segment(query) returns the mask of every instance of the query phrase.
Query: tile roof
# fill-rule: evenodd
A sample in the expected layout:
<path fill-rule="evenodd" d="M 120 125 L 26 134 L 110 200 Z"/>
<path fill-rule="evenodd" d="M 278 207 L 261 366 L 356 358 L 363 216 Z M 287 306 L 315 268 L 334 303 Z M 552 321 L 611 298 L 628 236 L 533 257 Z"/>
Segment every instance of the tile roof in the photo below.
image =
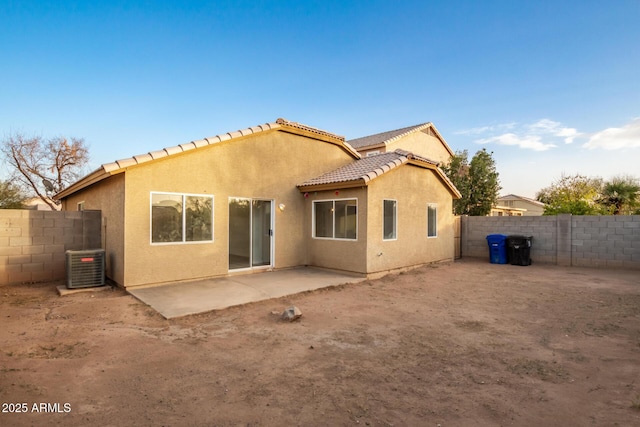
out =
<path fill-rule="evenodd" d="M 275 123 L 280 125 L 284 125 L 304 130 L 321 135 L 341 140 L 343 142 L 345 142 L 345 137 L 341 136 L 313 127 L 303 124 L 297 122 L 293 122 L 282 118 L 278 118 Z"/>
<path fill-rule="evenodd" d="M 412 132 L 425 128 L 431 123 L 424 123 L 399 129 L 380 133 L 372 135 L 354 139 L 347 141 L 351 146 L 357 149 L 390 142 Z"/>
<path fill-rule="evenodd" d="M 362 180 L 366 182 L 406 162 L 409 159 L 395 152 L 390 152 L 366 157 L 355 161 L 347 165 L 307 181 L 299 185 L 299 187 Z"/>
<path fill-rule="evenodd" d="M 388 145 L 412 133 L 422 131 L 437 138 L 452 157 L 454 154 L 453 150 L 452 150 L 436 128 L 431 122 L 427 122 L 416 125 L 390 131 L 380 133 L 350 140 L 347 141 L 348 144 L 357 150 L 366 149 L 382 145 Z"/>
<path fill-rule="evenodd" d="M 418 156 L 414 156 L 412 153 L 402 150 L 395 150 L 397 151 L 373 155 L 355 161 L 347 165 L 309 180 L 297 186 L 300 187 L 305 187 L 352 182 L 358 182 L 364 185 L 369 181 L 407 162 L 411 159 L 416 159 L 432 165 L 437 166 L 437 162 L 432 161 Z"/>
<path fill-rule="evenodd" d="M 500 200 L 508 200 L 513 198 L 518 199 L 529 202 L 533 204 L 541 206 L 545 206 L 545 204 L 544 203 L 537 200 L 526 197 L 513 194 L 509 194 L 509 195 L 502 196 L 497 199 Z"/>
<path fill-rule="evenodd" d="M 125 170 L 129 167 L 138 165 L 203 147 L 246 136 L 266 131 L 278 129 L 287 132 L 303 134 L 311 134 L 321 139 L 339 146 L 348 152 L 356 159 L 362 157 L 355 149 L 345 142 L 344 137 L 303 124 L 287 120 L 279 117 L 275 122 L 268 123 L 236 131 L 205 138 L 176 146 L 166 148 L 101 165 L 98 169 L 86 176 L 54 196 L 54 198 L 59 199 L 66 197 L 81 189 L 100 181 L 111 175 Z"/>
<path fill-rule="evenodd" d="M 344 144 L 345 138 L 341 136 L 306 125 L 281 118 L 279 118 L 274 122 L 268 123 L 240 130 L 198 140 L 172 147 L 168 147 L 163 149 L 125 159 L 120 160 L 102 165 L 106 172 L 113 172 L 120 169 L 188 151 L 194 149 L 257 133 L 274 129 L 286 129 L 287 127 L 306 131 L 321 136 L 327 137 L 337 142 Z"/>
<path fill-rule="evenodd" d="M 424 157 L 417 155 L 405 150 L 400 149 L 396 149 L 395 152 L 405 156 L 406 157 L 410 159 L 414 159 L 419 160 L 423 162 L 432 164 L 436 166 L 440 166 L 440 163 Z"/>
<path fill-rule="evenodd" d="M 368 182 L 395 168 L 408 163 L 432 170 L 456 199 L 461 198 L 461 193 L 439 167 L 437 162 L 413 154 L 404 150 L 398 149 L 394 151 L 369 156 L 356 160 L 347 165 L 309 180 L 296 186 L 301 192 L 308 191 L 357 187 L 369 185 Z"/>

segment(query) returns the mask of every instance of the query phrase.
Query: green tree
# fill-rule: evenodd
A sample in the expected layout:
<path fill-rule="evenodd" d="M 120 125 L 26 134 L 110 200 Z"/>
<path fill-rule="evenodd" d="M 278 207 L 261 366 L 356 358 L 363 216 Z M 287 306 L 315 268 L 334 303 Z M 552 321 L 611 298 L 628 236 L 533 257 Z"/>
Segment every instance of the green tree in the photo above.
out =
<path fill-rule="evenodd" d="M 88 150 L 83 139 L 57 137 L 46 140 L 40 137 L 27 138 L 20 134 L 14 134 L 4 139 L 0 147 L 7 163 L 12 169 L 12 179 L 15 184 L 33 193 L 53 209 L 57 209 L 57 205 L 51 198 L 55 193 L 59 192 L 78 179 L 89 159 Z"/>
<path fill-rule="evenodd" d="M 468 150 L 458 151 L 442 169 L 462 194 L 462 198 L 454 201 L 454 214 L 459 215 L 481 216 L 488 215 L 496 202 L 501 188 L 499 184 L 499 177 L 492 154 L 483 149 L 475 154 L 469 163 L 468 158 Z"/>
<path fill-rule="evenodd" d="M 10 181 L 0 181 L 0 209 L 23 209 L 25 206 L 24 202 L 25 202 L 26 197 L 19 187 L 14 186 Z"/>
<path fill-rule="evenodd" d="M 464 150 L 462 151 L 456 151 L 455 155 L 451 157 L 450 162 L 441 167 L 443 171 L 461 193 L 462 197 L 463 198 L 453 201 L 453 210 L 455 215 L 461 215 L 465 212 L 468 205 L 468 197 L 470 184 L 469 171 L 468 150 Z"/>
<path fill-rule="evenodd" d="M 601 197 L 599 201 L 612 215 L 629 215 L 637 212 L 640 207 L 640 182 L 637 178 L 630 176 L 617 176 L 604 183 Z"/>
<path fill-rule="evenodd" d="M 595 215 L 602 214 L 606 211 L 599 202 L 602 192 L 603 184 L 601 178 L 591 178 L 580 174 L 568 175 L 563 174 L 559 179 L 553 182 L 551 186 L 543 188 L 537 193 L 536 198 L 545 204 L 544 215 L 554 215 L 566 213 L 577 215 Z"/>

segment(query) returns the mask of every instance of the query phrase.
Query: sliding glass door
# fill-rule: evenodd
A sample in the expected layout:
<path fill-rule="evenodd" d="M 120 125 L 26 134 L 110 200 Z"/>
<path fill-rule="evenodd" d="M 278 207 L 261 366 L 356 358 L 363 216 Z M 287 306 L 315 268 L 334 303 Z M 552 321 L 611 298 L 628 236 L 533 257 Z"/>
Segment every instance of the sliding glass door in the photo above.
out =
<path fill-rule="evenodd" d="M 259 267 L 270 267 L 272 263 L 273 231 L 273 217 L 272 213 L 273 201 L 267 200 L 244 198 L 229 198 L 229 269 L 232 270 Z"/>

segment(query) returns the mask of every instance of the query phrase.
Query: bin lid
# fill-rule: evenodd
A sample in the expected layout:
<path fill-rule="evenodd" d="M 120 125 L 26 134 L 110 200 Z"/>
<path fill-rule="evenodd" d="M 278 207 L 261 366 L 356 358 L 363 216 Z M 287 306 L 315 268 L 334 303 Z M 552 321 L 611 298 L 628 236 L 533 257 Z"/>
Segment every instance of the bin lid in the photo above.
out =
<path fill-rule="evenodd" d="M 533 236 L 515 235 L 511 235 L 507 236 L 507 238 L 508 241 L 527 241 L 527 240 L 531 241 L 533 238 Z"/>
<path fill-rule="evenodd" d="M 507 244 L 509 247 L 526 245 L 530 247 L 532 242 L 533 236 L 513 235 L 509 235 L 507 238 Z"/>
<path fill-rule="evenodd" d="M 486 237 L 487 241 L 491 243 L 500 243 L 505 241 L 507 237 L 506 235 L 502 234 L 491 234 L 487 236 Z"/>

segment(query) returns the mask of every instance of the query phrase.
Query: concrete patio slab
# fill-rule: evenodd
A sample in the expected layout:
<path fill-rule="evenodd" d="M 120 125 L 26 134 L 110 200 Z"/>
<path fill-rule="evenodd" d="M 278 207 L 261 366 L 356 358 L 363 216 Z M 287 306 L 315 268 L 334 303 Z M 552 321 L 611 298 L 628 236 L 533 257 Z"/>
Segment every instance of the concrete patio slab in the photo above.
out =
<path fill-rule="evenodd" d="M 220 278 L 155 286 L 129 290 L 131 294 L 160 313 L 164 317 L 168 319 L 227 308 L 233 306 L 296 294 L 302 292 L 334 286 L 346 283 L 354 283 L 366 280 L 362 277 L 309 267 L 242 275 L 236 275 Z"/>

